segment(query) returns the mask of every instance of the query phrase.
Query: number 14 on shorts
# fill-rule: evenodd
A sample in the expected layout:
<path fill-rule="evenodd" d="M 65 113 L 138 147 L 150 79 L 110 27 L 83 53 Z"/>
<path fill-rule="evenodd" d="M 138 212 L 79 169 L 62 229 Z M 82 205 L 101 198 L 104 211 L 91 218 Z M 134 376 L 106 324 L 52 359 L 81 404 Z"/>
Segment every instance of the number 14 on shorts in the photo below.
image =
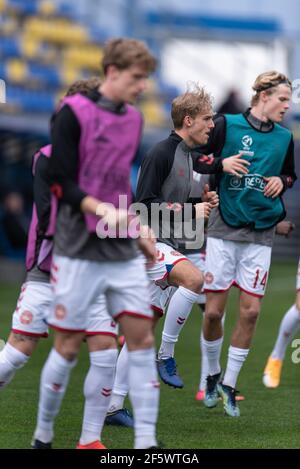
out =
<path fill-rule="evenodd" d="M 260 288 L 262 286 L 264 290 L 265 288 L 268 277 L 268 271 L 264 271 L 259 269 L 257 269 L 255 275 L 255 276 L 252 287 L 255 289 L 258 287 Z"/>

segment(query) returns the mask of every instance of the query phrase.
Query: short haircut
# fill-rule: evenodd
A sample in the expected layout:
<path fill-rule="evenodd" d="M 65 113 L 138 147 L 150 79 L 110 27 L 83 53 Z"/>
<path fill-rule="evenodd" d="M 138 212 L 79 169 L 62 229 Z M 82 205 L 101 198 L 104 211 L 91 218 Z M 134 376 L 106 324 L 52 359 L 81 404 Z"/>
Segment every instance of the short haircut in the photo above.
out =
<path fill-rule="evenodd" d="M 275 90 L 278 85 L 283 84 L 287 85 L 291 88 L 292 87 L 291 82 L 285 74 L 281 73 L 273 70 L 273 71 L 264 72 L 257 77 L 252 87 L 255 93 L 251 100 L 251 106 L 255 106 L 258 103 L 261 91 L 266 91 L 267 94 L 271 95 Z"/>
<path fill-rule="evenodd" d="M 182 129 L 184 119 L 187 115 L 194 118 L 199 114 L 203 114 L 207 112 L 211 112 L 212 108 L 212 98 L 210 94 L 206 92 L 204 88 L 195 83 L 192 83 L 192 88 L 188 89 L 185 93 L 175 98 L 172 103 L 171 115 L 175 130 L 176 129 Z"/>
<path fill-rule="evenodd" d="M 97 88 L 101 85 L 101 81 L 100 78 L 96 77 L 91 77 L 90 79 L 86 79 L 78 80 L 71 84 L 67 91 L 65 96 L 71 96 L 78 93 L 85 95 L 86 95 L 93 90 Z"/>
<path fill-rule="evenodd" d="M 105 75 L 109 65 L 114 65 L 120 70 L 129 68 L 133 65 L 141 65 L 149 74 L 156 69 L 157 61 L 148 48 L 146 44 L 142 41 L 126 38 L 117 38 L 109 41 L 104 47 L 104 52 L 102 60 L 102 65 Z"/>

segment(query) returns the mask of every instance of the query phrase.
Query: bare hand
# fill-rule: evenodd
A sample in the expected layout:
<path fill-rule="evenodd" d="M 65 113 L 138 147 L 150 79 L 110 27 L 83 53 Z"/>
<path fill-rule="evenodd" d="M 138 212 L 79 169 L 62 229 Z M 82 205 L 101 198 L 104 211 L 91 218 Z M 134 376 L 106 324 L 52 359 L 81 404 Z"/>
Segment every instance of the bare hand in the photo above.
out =
<path fill-rule="evenodd" d="M 243 174 L 247 174 L 249 172 L 247 168 L 251 163 L 246 160 L 242 159 L 241 158 L 242 154 L 240 153 L 224 159 L 223 160 L 222 162 L 223 166 L 223 171 L 230 174 L 234 175 L 240 178 L 241 178 Z"/>
<path fill-rule="evenodd" d="M 203 201 L 204 202 L 209 202 L 211 209 L 218 207 L 219 203 L 219 197 L 216 191 L 209 191 L 209 188 L 208 184 L 205 184 L 203 194 L 202 192 L 201 198 Z"/>
<path fill-rule="evenodd" d="M 266 197 L 270 197 L 275 198 L 280 195 L 283 189 L 284 185 L 280 177 L 276 176 L 271 176 L 273 177 L 264 177 L 264 179 L 267 183 L 264 189 L 264 194 Z"/>
<path fill-rule="evenodd" d="M 145 225 L 141 225 L 140 230 L 140 236 L 138 240 L 138 246 L 139 248 L 146 258 L 147 262 L 146 262 L 148 267 L 151 267 L 156 261 L 156 239 L 155 235 L 153 231 L 149 226 Z"/>
<path fill-rule="evenodd" d="M 289 221 L 280 221 L 276 226 L 276 234 L 288 237 L 291 232 L 295 229 L 295 224 Z"/>
<path fill-rule="evenodd" d="M 209 202 L 202 202 L 204 203 L 199 203 L 195 204 L 196 218 L 196 219 L 203 218 L 208 218 L 210 214 L 212 208 Z"/>

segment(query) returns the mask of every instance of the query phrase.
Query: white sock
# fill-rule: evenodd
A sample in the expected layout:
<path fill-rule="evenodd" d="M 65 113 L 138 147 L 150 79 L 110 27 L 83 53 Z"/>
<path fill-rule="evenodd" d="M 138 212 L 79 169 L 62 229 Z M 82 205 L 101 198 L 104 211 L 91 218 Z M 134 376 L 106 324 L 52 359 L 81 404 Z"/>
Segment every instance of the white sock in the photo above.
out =
<path fill-rule="evenodd" d="M 208 374 L 210 375 L 214 375 L 218 373 L 220 373 L 221 369 L 220 364 L 220 357 L 223 340 L 223 335 L 222 337 L 216 340 L 212 341 L 208 341 L 202 337 L 201 346 L 203 352 L 201 353 L 207 357 L 208 369 Z"/>
<path fill-rule="evenodd" d="M 200 338 L 201 360 L 200 381 L 199 386 L 199 390 L 205 390 L 207 376 L 212 373 L 209 373 L 209 365 L 205 346 L 203 346 L 203 340 L 205 340 L 203 335 L 203 331 L 201 330 Z M 221 371 L 220 360 L 221 351 L 222 349 L 223 337 L 219 340 L 222 340 L 221 345 L 218 350 L 218 363 L 219 365 L 218 367 Z M 222 317 L 222 323 L 223 329 L 224 331 L 224 326 L 226 313 L 224 311 L 223 319 Z M 203 313 L 203 317 L 204 315 L 206 313 Z M 204 316 L 203 319 L 204 321 Z"/>
<path fill-rule="evenodd" d="M 84 413 L 81 436 L 80 437 L 80 444 L 85 445 L 97 440 L 101 440 L 101 434 L 104 421 L 108 408 L 114 379 L 116 364 L 118 353 L 117 349 L 108 349 L 90 353 L 90 367 L 85 380 L 84 387 L 84 394 L 85 398 Z"/>
<path fill-rule="evenodd" d="M 204 336 L 203 338 L 203 332 L 201 332 L 200 339 L 201 359 L 201 366 L 200 377 L 199 390 L 205 390 L 207 377 L 210 373 L 209 372 L 209 365 L 208 361 L 205 347 L 203 345 Z M 220 350 L 221 352 L 221 347 Z"/>
<path fill-rule="evenodd" d="M 115 379 L 111 398 L 108 411 L 113 412 L 123 408 L 124 404 L 125 397 L 127 396 L 129 387 L 128 386 L 128 373 L 129 369 L 128 358 L 128 351 L 126 343 L 125 343 L 122 348 L 118 357 L 117 361 Z"/>
<path fill-rule="evenodd" d="M 137 350 L 128 352 L 129 368 L 129 394 L 133 408 L 134 418 L 135 441 L 134 446 L 135 449 L 144 449 L 153 446 L 157 446 L 156 435 L 156 423 L 158 414 L 159 398 L 159 386 L 155 361 L 155 348 Z"/>
<path fill-rule="evenodd" d="M 68 383 L 71 370 L 76 364 L 76 359 L 71 362 L 67 360 L 63 357 L 53 348 L 50 353 L 46 362 L 43 368 L 41 376 L 39 404 L 38 411 L 37 426 L 33 437 L 45 443 L 51 442 L 53 438 L 53 432 L 54 420 L 59 411 Z"/>
<path fill-rule="evenodd" d="M 285 355 L 286 349 L 288 345 L 297 332 L 299 331 L 300 327 L 300 312 L 294 304 L 286 313 L 281 322 L 277 339 L 273 350 L 271 356 L 274 358 L 283 360 Z"/>
<path fill-rule="evenodd" d="M 162 340 L 158 355 L 158 359 L 165 359 L 174 356 L 174 349 L 180 333 L 190 313 L 194 303 L 198 300 L 198 294 L 181 286 L 180 286 L 173 295 L 169 303 L 168 310 L 165 317 L 164 327 L 162 335 Z"/>
<path fill-rule="evenodd" d="M 243 364 L 246 359 L 250 349 L 243 349 L 231 346 L 229 348 L 227 366 L 223 381 L 223 384 L 235 388 L 238 376 Z"/>
<path fill-rule="evenodd" d="M 30 357 L 27 355 L 21 352 L 7 342 L 4 347 L 0 353 L 0 389 L 2 389 L 10 383 L 14 376 L 17 370 L 21 368 L 26 364 Z"/>

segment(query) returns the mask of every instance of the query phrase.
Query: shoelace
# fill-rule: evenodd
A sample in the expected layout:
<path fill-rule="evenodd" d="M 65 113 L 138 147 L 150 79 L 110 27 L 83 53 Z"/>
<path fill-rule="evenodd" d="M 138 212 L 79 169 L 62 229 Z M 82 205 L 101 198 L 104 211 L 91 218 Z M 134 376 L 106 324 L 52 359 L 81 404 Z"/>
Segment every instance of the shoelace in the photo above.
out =
<path fill-rule="evenodd" d="M 122 409 L 124 414 L 129 417 L 132 418 L 132 416 L 129 411 L 129 410 L 125 408 L 123 409 Z"/>
<path fill-rule="evenodd" d="M 236 396 L 239 392 L 239 391 L 233 388 L 229 389 L 229 396 L 230 402 L 235 408 L 236 404 Z"/>
<path fill-rule="evenodd" d="M 175 362 L 174 358 L 171 358 L 166 361 L 166 369 L 169 375 L 176 375 L 177 368 Z"/>
<path fill-rule="evenodd" d="M 207 392 L 210 393 L 214 391 L 216 386 L 218 377 L 209 375 L 206 379 L 207 381 Z"/>

